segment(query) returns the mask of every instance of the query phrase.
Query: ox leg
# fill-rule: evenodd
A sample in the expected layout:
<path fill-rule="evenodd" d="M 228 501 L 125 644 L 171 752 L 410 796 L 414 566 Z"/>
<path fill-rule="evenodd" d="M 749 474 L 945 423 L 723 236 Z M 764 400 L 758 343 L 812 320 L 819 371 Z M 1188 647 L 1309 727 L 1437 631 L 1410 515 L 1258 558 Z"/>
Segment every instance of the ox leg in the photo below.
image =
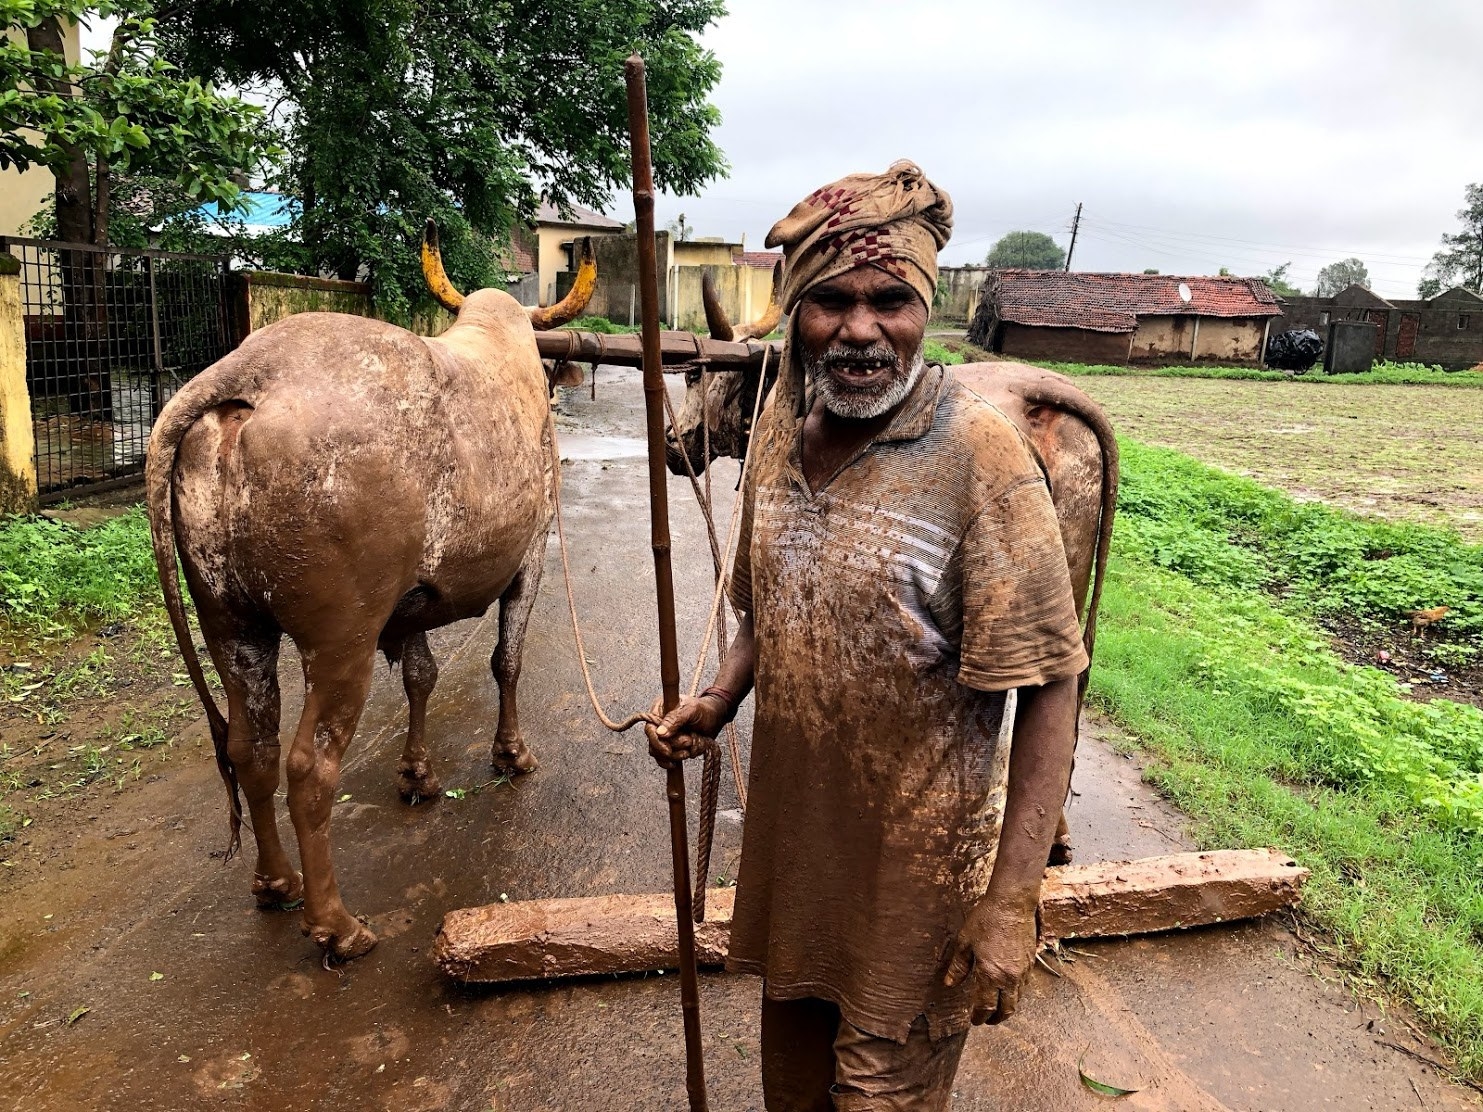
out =
<path fill-rule="evenodd" d="M 425 743 L 426 705 L 438 677 L 438 669 L 423 631 L 408 637 L 403 643 L 400 655 L 403 682 L 409 705 L 409 725 L 404 749 L 398 764 L 398 790 L 403 799 L 412 804 L 438 797 L 441 783 L 430 765 Z"/>
<path fill-rule="evenodd" d="M 345 909 L 334 874 L 330 842 L 331 813 L 343 758 L 355 730 L 370 687 L 374 654 L 354 647 L 309 651 L 302 646 L 306 693 L 304 708 L 287 762 L 289 811 L 296 831 L 305 878 L 304 930 L 334 959 L 348 960 L 368 952 L 376 943 L 376 936 Z"/>
<path fill-rule="evenodd" d="M 278 631 L 249 635 L 238 632 L 219 637 L 213 628 L 208 637 L 228 701 L 228 753 L 245 799 L 257 852 L 251 891 L 259 906 L 268 909 L 296 908 L 303 898 L 303 877 L 291 865 L 278 832 L 275 796 L 279 783 L 281 701 L 277 675 L 280 636 Z"/>
<path fill-rule="evenodd" d="M 499 720 L 491 757 L 495 768 L 511 772 L 529 772 L 538 767 L 538 762 L 523 740 L 518 721 L 516 690 L 521 668 L 522 652 L 529 619 L 542 577 L 548 534 L 543 528 L 528 547 L 519 572 L 500 599 L 499 640 L 490 663 L 500 692 Z"/>

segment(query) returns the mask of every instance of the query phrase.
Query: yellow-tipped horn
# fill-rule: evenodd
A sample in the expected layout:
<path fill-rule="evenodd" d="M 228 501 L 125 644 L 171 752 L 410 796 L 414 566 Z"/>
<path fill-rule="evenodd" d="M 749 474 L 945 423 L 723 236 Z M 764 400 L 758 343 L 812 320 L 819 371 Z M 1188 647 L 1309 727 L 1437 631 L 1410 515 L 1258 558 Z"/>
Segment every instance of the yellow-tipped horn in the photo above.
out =
<path fill-rule="evenodd" d="M 733 340 L 734 331 L 717 294 L 711 275 L 703 272 L 702 281 L 702 299 L 704 312 L 710 337 L 717 340 L 728 342 Z"/>
<path fill-rule="evenodd" d="M 425 279 L 433 296 L 445 309 L 456 313 L 465 301 L 464 296 L 453 286 L 444 269 L 440 250 L 438 228 L 430 216 L 426 221 L 421 250 L 421 261 Z"/>
<path fill-rule="evenodd" d="M 738 330 L 734 338 L 739 342 L 755 339 L 768 335 L 777 327 L 782 315 L 780 296 L 782 286 L 783 262 L 779 260 L 774 267 L 768 305 L 758 319 Z"/>
<path fill-rule="evenodd" d="M 585 309 L 595 289 L 597 274 L 596 260 L 591 237 L 584 237 L 578 271 L 572 287 L 567 296 L 555 305 L 548 308 L 536 308 L 527 310 L 532 326 L 536 330 L 547 330 L 568 323 L 581 315 Z"/>

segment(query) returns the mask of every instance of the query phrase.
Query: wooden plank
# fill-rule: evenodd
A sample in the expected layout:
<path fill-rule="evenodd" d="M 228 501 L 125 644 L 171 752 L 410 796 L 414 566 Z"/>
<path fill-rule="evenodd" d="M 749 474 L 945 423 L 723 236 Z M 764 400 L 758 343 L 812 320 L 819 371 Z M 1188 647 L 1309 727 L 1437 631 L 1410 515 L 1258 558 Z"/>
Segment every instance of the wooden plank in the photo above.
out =
<path fill-rule="evenodd" d="M 737 371 L 760 367 L 765 352 L 769 354 L 770 364 L 775 368 L 782 349 L 782 342 L 722 342 L 687 332 L 661 331 L 660 336 L 661 360 L 667 372 L 676 373 L 685 365 L 703 362 L 711 371 Z M 557 329 L 536 332 L 537 347 L 542 358 L 638 367 L 642 364 L 642 342 L 639 334 L 605 334 Z"/>
<path fill-rule="evenodd" d="M 632 973 L 675 968 L 677 947 L 673 901 L 668 892 L 519 902 L 456 910 L 446 915 L 434 945 L 433 958 L 448 976 L 471 984 Z M 1178 854 L 1135 861 L 1048 868 L 1040 900 L 1043 941 L 1150 933 L 1255 917 L 1296 903 L 1309 872 L 1275 849 Z M 707 894 L 707 921 L 695 930 L 699 965 L 715 968 L 725 963 L 735 890 L 719 888 Z"/>

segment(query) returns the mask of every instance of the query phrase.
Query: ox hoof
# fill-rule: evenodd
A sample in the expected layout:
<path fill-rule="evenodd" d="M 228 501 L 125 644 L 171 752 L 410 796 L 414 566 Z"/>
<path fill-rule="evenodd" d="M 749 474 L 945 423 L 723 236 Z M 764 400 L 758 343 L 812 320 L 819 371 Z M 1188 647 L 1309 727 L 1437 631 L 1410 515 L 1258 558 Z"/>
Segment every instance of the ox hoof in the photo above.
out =
<path fill-rule="evenodd" d="M 423 801 L 437 799 L 441 793 L 441 785 L 438 777 L 424 761 L 399 767 L 397 778 L 398 791 L 402 799 L 409 804 L 415 805 Z"/>
<path fill-rule="evenodd" d="M 368 953 L 377 943 L 378 939 L 374 933 L 357 919 L 350 917 L 347 927 L 339 929 L 305 926 L 304 931 L 324 950 L 327 961 L 347 962 Z"/>
<path fill-rule="evenodd" d="M 1047 865 L 1051 867 L 1065 866 L 1071 864 L 1073 859 L 1073 848 L 1069 838 L 1057 838 L 1053 843 L 1049 853 Z"/>
<path fill-rule="evenodd" d="M 521 774 L 535 771 L 539 766 L 537 760 L 523 742 L 518 741 L 512 745 L 507 746 L 497 743 L 491 754 L 491 761 L 496 770 L 513 774 Z"/>
<path fill-rule="evenodd" d="M 301 872 L 294 872 L 291 877 L 272 878 L 262 874 L 255 874 L 252 885 L 252 893 L 259 908 L 266 910 L 295 910 L 303 904 L 303 877 Z"/>

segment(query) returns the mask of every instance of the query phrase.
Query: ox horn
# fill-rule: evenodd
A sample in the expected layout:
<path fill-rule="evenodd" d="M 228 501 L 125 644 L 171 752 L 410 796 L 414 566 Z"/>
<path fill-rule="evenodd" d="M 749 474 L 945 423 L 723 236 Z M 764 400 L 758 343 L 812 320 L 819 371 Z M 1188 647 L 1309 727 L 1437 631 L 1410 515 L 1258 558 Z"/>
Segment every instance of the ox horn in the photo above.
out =
<path fill-rule="evenodd" d="M 438 228 L 430 216 L 426 221 L 421 248 L 421 260 L 424 277 L 434 298 L 446 309 L 456 314 L 464 302 L 464 296 L 454 287 L 446 274 L 441 257 Z"/>
<path fill-rule="evenodd" d="M 744 342 L 767 335 L 776 328 L 781 318 L 780 294 L 782 282 L 783 264 L 780 260 L 774 267 L 768 304 L 759 318 L 738 329 L 733 328 L 721 304 L 710 275 L 704 274 L 702 280 L 702 299 L 708 328 L 711 338 L 726 341 Z"/>
<path fill-rule="evenodd" d="M 734 337 L 734 330 L 720 302 L 711 275 L 707 272 L 702 273 L 702 301 L 709 334 L 712 339 L 730 343 Z"/>
<path fill-rule="evenodd" d="M 591 237 L 583 237 L 582 252 L 576 277 L 567 296 L 554 306 L 527 310 L 532 327 L 536 330 L 546 330 L 566 324 L 580 316 L 586 307 L 595 289 L 597 274 L 596 259 Z"/>

